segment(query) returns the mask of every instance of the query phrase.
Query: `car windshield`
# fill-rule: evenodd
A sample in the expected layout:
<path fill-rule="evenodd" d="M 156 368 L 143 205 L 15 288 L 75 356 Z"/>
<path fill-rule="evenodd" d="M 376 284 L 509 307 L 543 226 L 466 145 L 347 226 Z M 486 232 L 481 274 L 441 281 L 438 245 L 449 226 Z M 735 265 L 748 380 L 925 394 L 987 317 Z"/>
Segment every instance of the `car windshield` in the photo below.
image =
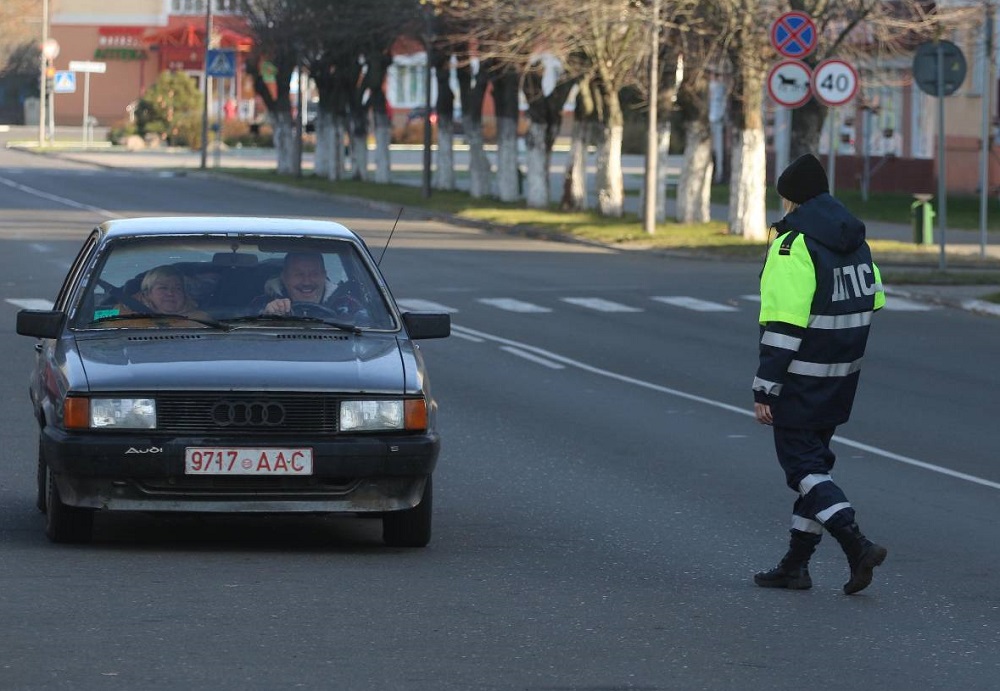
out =
<path fill-rule="evenodd" d="M 71 316 L 74 329 L 169 328 L 233 328 L 251 326 L 328 327 L 353 331 L 396 329 L 396 324 L 381 280 L 356 243 L 343 239 L 239 237 L 235 239 L 219 237 L 161 236 L 117 239 L 107 243 Z"/>

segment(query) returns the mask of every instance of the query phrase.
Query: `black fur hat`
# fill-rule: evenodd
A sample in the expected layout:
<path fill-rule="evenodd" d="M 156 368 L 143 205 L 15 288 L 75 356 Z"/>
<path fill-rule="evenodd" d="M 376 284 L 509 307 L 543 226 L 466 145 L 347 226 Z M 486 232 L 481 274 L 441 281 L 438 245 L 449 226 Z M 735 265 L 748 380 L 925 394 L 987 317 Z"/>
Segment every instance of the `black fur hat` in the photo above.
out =
<path fill-rule="evenodd" d="M 821 163 L 813 154 L 809 153 L 801 156 L 790 164 L 781 174 L 777 181 L 776 187 L 780 196 L 794 203 L 801 204 L 821 194 L 829 192 L 829 185 L 827 176 Z"/>

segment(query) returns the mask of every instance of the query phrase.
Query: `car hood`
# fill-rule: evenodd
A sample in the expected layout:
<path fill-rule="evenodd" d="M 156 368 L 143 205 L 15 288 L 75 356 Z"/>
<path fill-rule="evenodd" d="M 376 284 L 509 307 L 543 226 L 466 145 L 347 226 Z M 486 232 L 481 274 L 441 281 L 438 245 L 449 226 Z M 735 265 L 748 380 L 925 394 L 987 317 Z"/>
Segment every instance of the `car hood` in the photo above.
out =
<path fill-rule="evenodd" d="M 261 332 L 202 333 L 190 331 L 148 335 L 124 334 L 77 337 L 75 345 L 91 391 L 222 390 L 338 391 L 400 394 L 404 391 L 406 378 L 399 343 L 391 334 L 351 335 L 315 330 L 306 332 Z"/>

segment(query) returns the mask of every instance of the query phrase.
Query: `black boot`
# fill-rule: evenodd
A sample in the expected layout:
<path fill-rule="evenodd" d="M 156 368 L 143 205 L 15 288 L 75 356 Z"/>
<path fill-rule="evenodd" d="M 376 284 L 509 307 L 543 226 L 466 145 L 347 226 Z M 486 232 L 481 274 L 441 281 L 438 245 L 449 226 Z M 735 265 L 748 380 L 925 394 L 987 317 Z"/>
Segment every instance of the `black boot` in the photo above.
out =
<path fill-rule="evenodd" d="M 809 533 L 792 529 L 790 532 L 791 536 L 788 551 L 776 567 L 768 571 L 755 574 L 754 579 L 755 584 L 761 587 L 774 588 L 783 588 L 795 590 L 803 590 L 811 588 L 812 582 L 808 570 L 808 562 L 821 538 L 820 534 Z"/>
<path fill-rule="evenodd" d="M 844 594 L 850 595 L 859 592 L 869 586 L 872 580 L 874 568 L 882 564 L 887 556 L 887 549 L 868 540 L 861 532 L 857 524 L 853 522 L 849 524 L 834 527 L 826 526 L 838 542 L 847 557 L 851 574 L 849 581 L 843 585 Z"/>

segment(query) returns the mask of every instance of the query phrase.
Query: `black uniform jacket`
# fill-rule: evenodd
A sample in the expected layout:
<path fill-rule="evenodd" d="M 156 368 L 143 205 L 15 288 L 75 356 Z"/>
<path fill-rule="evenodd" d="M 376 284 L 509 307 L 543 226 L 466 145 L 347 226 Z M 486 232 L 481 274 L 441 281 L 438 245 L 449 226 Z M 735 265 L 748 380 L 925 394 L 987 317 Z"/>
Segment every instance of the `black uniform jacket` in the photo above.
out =
<path fill-rule="evenodd" d="M 770 249 L 761 275 L 760 360 L 753 386 L 755 402 L 770 404 L 775 426 L 812 429 L 832 428 L 848 420 L 854 399 L 873 312 L 885 304 L 880 275 L 865 239 L 865 226 L 838 201 L 826 192 L 804 203 L 775 224 L 778 234 Z"/>

